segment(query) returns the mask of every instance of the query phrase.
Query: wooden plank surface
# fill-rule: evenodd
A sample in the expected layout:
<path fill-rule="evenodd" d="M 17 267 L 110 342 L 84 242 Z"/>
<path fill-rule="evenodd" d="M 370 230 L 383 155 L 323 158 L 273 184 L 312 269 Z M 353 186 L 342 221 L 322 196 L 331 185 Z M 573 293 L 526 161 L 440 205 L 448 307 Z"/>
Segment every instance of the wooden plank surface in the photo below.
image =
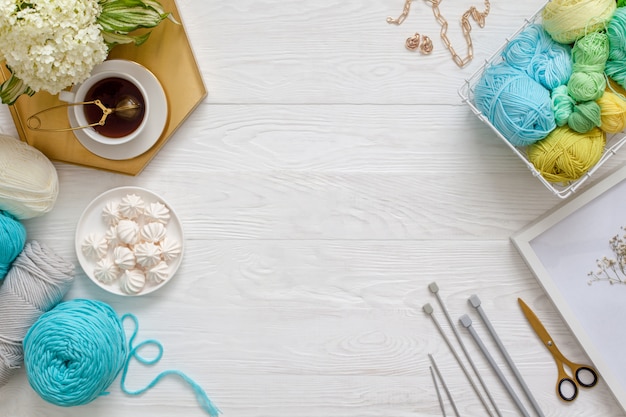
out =
<path fill-rule="evenodd" d="M 435 355 L 463 416 L 487 415 L 430 319 L 421 311 L 424 303 L 432 303 L 445 330 L 450 331 L 427 285 L 435 280 L 454 319 L 467 312 L 502 367 L 503 361 L 466 299 L 476 293 L 546 416 L 625 416 L 603 381 L 593 390 L 584 390 L 573 404 L 564 404 L 555 396 L 556 369 L 550 356 L 530 328 L 515 302 L 522 296 L 544 321 L 566 356 L 581 362 L 589 360 L 509 240 L 510 236 L 559 202 L 461 101 L 457 92 L 463 83 L 530 16 L 542 6 L 542 1 L 510 2 L 494 1 L 484 29 L 472 28 L 476 59 L 466 68 L 458 69 L 440 40 L 438 26 L 427 3 L 415 2 L 403 26 L 388 25 L 384 18 L 401 12 L 402 1 L 361 0 L 307 2 L 270 0 L 226 2 L 178 0 L 178 7 L 209 94 L 138 177 L 134 177 L 56 162 L 61 191 L 53 212 L 25 222 L 30 238 L 43 241 L 79 266 L 74 250 L 74 230 L 82 211 L 96 195 L 123 184 L 145 187 L 166 198 L 182 220 L 187 246 L 182 266 L 170 283 L 151 295 L 130 299 L 104 293 L 80 272 L 67 298 L 88 297 L 108 302 L 120 313 L 133 312 L 140 320 L 140 338 L 158 338 L 165 346 L 165 356 L 156 369 L 134 367 L 128 384 L 135 388 L 147 383 L 157 370 L 180 368 L 201 384 L 227 417 L 367 417 L 442 416 L 429 371 L 428 353 Z M 84 407 L 60 408 L 44 403 L 28 385 L 23 370 L 0 390 L 0 416 L 202 416 L 191 391 L 178 381 L 165 381 L 140 398 L 123 395 L 116 380 L 108 395 Z M 459 331 L 505 417 L 520 415 L 464 329 Z M 465 50 L 457 20 L 473 2 L 442 2 L 441 9 L 450 22 L 449 36 L 460 53 Z M 435 49 L 429 57 L 405 50 L 404 39 L 417 31 L 432 37 Z M 0 111 L 0 132 L 16 135 L 7 107 Z M 607 174 L 625 162 L 619 153 L 598 174 Z"/>

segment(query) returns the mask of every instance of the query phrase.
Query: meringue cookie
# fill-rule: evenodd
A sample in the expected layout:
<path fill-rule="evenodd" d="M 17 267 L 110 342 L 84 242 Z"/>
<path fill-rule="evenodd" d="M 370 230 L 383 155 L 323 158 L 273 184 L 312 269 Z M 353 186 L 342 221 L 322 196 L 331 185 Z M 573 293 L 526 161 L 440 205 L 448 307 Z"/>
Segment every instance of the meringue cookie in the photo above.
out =
<path fill-rule="evenodd" d="M 133 251 L 127 247 L 123 246 L 117 246 L 113 251 L 113 258 L 115 265 L 124 270 L 130 270 L 136 266 L 136 260 L 135 255 Z"/>
<path fill-rule="evenodd" d="M 145 208 L 144 213 L 147 219 L 151 221 L 156 222 L 163 224 L 167 224 L 170 218 L 170 210 L 162 203 L 157 201 L 150 204 Z"/>
<path fill-rule="evenodd" d="M 84 255 L 88 258 L 96 260 L 100 259 L 106 255 L 108 250 L 107 240 L 103 237 L 101 237 L 94 233 L 89 233 L 85 238 L 81 246 L 82 251 Z"/>
<path fill-rule="evenodd" d="M 142 267 L 147 268 L 151 267 L 155 265 L 161 261 L 161 248 L 153 243 L 147 242 L 137 244 L 134 248 L 134 251 L 137 264 L 138 264 Z"/>
<path fill-rule="evenodd" d="M 105 205 L 102 211 L 102 217 L 106 224 L 110 226 L 111 225 L 115 225 L 121 218 L 119 210 L 119 203 L 114 201 L 108 201 Z"/>
<path fill-rule="evenodd" d="M 127 270 L 121 275 L 119 285 L 121 290 L 126 294 L 132 295 L 137 294 L 144 288 L 146 282 L 146 278 L 144 273 L 140 270 L 136 269 L 130 269 L 132 270 Z"/>
<path fill-rule="evenodd" d="M 139 229 L 139 225 L 134 220 L 124 219 L 117 224 L 116 229 L 118 239 L 123 243 L 131 245 L 137 243 L 138 239 Z"/>
<path fill-rule="evenodd" d="M 113 260 L 107 257 L 100 260 L 95 264 L 93 272 L 96 279 L 101 282 L 105 284 L 109 284 L 116 280 L 119 276 L 121 271 L 119 267 L 115 263 Z"/>
<path fill-rule="evenodd" d="M 175 259 L 180 255 L 182 251 L 182 247 L 180 243 L 176 240 L 169 237 L 165 237 L 160 243 L 161 253 L 163 260 L 169 262 Z"/>
<path fill-rule="evenodd" d="M 162 223 L 155 222 L 151 222 L 143 226 L 140 231 L 140 236 L 144 241 L 152 243 L 158 243 L 165 238 L 167 231 L 165 227 Z"/>
<path fill-rule="evenodd" d="M 157 284 L 161 283 L 168 279 L 169 275 L 169 267 L 167 263 L 163 261 L 161 261 L 155 265 L 147 270 L 146 275 L 148 280 Z"/>
<path fill-rule="evenodd" d="M 114 247 L 119 245 L 122 244 L 117 234 L 117 226 L 115 225 L 110 227 L 109 228 L 105 234 L 105 238 L 108 243 L 109 247 Z"/>
<path fill-rule="evenodd" d="M 129 219 L 135 219 L 143 213 L 144 206 L 144 202 L 142 198 L 135 194 L 128 194 L 123 198 L 119 204 L 119 211 L 122 217 Z"/>

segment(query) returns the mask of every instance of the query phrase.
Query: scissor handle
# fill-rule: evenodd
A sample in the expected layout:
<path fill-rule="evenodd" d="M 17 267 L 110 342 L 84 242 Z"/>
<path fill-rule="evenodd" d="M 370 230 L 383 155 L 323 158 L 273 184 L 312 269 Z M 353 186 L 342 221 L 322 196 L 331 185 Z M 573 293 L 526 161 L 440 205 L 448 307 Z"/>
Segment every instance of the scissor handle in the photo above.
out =
<path fill-rule="evenodd" d="M 578 389 L 577 385 L 574 380 L 568 377 L 562 377 L 557 384 L 557 393 L 560 398 L 565 401 L 573 401 L 577 397 L 578 393 Z"/>
<path fill-rule="evenodd" d="M 557 385 L 557 393 L 560 398 L 565 401 L 573 401 L 578 395 L 578 385 L 579 385 L 585 388 L 589 388 L 595 386 L 599 380 L 596 372 L 592 367 L 570 363 L 568 364 L 575 377 L 576 381 L 563 373 L 559 375 L 560 379 Z"/>
<path fill-rule="evenodd" d="M 575 376 L 578 383 L 580 385 L 583 387 L 588 388 L 592 387 L 596 385 L 598 381 L 598 376 L 595 370 L 591 367 L 582 365 L 575 368 Z"/>

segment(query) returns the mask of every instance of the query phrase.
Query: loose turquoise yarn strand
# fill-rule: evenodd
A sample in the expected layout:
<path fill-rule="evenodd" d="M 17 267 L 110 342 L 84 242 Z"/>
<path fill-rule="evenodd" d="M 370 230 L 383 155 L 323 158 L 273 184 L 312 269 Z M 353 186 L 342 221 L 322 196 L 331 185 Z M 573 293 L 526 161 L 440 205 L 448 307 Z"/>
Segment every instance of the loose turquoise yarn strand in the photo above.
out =
<path fill-rule="evenodd" d="M 203 410 L 213 417 L 218 416 L 221 412 L 212 402 L 208 397 L 206 393 L 197 383 L 182 372 L 177 370 L 167 370 L 160 373 L 145 387 L 137 390 L 129 390 L 126 385 L 126 379 L 131 359 L 135 358 L 140 363 L 147 365 L 154 365 L 161 359 L 164 350 L 162 345 L 159 341 L 152 339 L 146 340 L 134 346 L 133 344 L 134 340 L 137 335 L 139 326 L 136 316 L 128 313 L 122 316 L 122 322 L 128 318 L 134 323 L 134 330 L 129 342 L 129 353 L 122 372 L 121 381 L 121 388 L 124 393 L 135 396 L 140 395 L 151 389 L 160 381 L 164 378 L 171 375 L 179 377 L 189 385 L 193 390 L 196 396 L 198 402 Z M 153 358 L 147 358 L 138 353 L 142 348 L 150 345 L 155 346 L 158 351 L 157 355 Z"/>

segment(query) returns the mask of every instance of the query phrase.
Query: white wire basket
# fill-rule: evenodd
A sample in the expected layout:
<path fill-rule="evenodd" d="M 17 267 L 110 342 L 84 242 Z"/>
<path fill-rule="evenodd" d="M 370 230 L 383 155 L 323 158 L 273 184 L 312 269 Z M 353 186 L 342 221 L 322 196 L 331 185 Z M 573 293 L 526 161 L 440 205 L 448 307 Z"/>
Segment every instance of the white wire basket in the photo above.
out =
<path fill-rule="evenodd" d="M 529 160 L 525 147 L 514 146 L 507 139 L 488 119 L 475 105 L 474 100 L 474 88 L 481 78 L 486 68 L 503 60 L 502 53 L 510 41 L 518 35 L 531 24 L 540 23 L 542 7 L 531 17 L 525 20 L 525 24 L 509 37 L 505 42 L 473 75 L 466 79 L 463 85 L 458 91 L 464 103 L 468 105 L 474 114 L 483 122 L 488 125 L 503 142 L 518 156 L 537 179 L 542 183 L 555 195 L 560 198 L 565 199 L 573 194 L 596 173 L 596 171 L 626 143 L 626 136 L 624 132 L 613 134 L 607 134 L 605 147 L 602 155 L 598 162 L 582 176 L 576 180 L 566 183 L 551 183 L 545 179 Z"/>

